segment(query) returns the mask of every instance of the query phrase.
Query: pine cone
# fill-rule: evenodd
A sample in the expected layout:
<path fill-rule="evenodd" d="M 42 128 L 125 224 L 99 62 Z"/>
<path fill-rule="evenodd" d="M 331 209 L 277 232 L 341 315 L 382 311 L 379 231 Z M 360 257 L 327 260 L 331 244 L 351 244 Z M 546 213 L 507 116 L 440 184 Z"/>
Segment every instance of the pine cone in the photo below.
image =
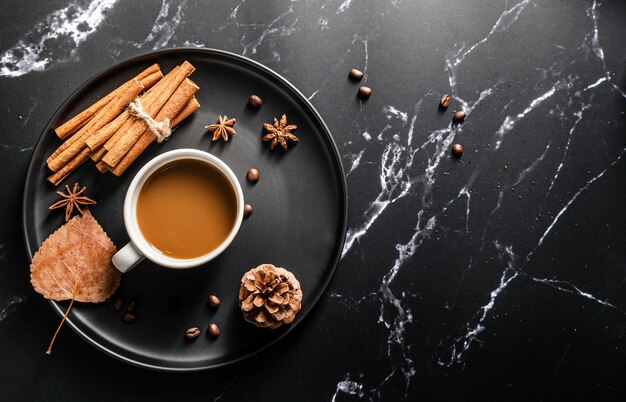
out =
<path fill-rule="evenodd" d="M 262 264 L 246 273 L 242 278 L 239 294 L 239 305 L 247 321 L 259 327 L 275 329 L 282 325 L 291 323 L 300 309 L 303 296 L 299 282 L 291 272 L 271 264 Z"/>

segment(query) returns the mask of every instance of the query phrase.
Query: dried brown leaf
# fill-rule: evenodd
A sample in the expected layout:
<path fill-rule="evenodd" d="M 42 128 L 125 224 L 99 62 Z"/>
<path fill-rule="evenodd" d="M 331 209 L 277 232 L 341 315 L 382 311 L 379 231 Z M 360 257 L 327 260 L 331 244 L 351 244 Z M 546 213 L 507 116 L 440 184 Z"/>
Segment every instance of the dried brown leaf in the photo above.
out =
<path fill-rule="evenodd" d="M 31 265 L 31 282 L 36 291 L 48 299 L 57 300 L 65 300 L 74 299 L 81 302 L 102 302 L 112 295 L 119 285 L 121 274 L 112 264 L 111 260 L 116 251 L 115 246 L 89 211 L 85 210 L 84 214 L 73 218 L 48 237 L 34 256 Z"/>
<path fill-rule="evenodd" d="M 116 251 L 116 247 L 88 210 L 84 210 L 83 214 L 75 216 L 46 239 L 34 256 L 31 263 L 31 283 L 36 291 L 48 299 L 57 300 L 73 300 L 61 324 L 63 323 L 74 301 L 87 302 L 102 302 L 112 295 L 119 285 L 121 274 L 112 264 L 111 260 Z"/>

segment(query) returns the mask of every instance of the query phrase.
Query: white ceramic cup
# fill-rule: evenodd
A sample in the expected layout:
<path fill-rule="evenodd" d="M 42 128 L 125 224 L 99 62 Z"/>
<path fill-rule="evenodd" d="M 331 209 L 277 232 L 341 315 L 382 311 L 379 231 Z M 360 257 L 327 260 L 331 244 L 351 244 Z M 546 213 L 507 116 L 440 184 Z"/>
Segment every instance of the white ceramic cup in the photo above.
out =
<path fill-rule="evenodd" d="M 179 149 L 164 153 L 156 157 L 143 166 L 133 179 L 127 191 L 124 204 L 124 220 L 126 229 L 130 238 L 130 242 L 117 252 L 112 259 L 114 266 L 123 273 L 127 272 L 146 258 L 161 266 L 178 269 L 182 269 L 194 267 L 207 263 L 218 256 L 228 247 L 235 237 L 240 227 L 243 218 L 244 200 L 241 186 L 236 176 L 226 164 L 218 158 L 206 152 L 194 149 Z M 236 210 L 236 218 L 232 229 L 227 238 L 214 250 L 197 258 L 183 259 L 172 258 L 161 253 L 153 247 L 144 239 L 137 222 L 136 206 L 139 193 L 147 179 L 160 168 L 169 163 L 179 160 L 188 160 L 190 159 L 202 161 L 215 167 L 225 175 L 235 192 L 237 205 Z"/>

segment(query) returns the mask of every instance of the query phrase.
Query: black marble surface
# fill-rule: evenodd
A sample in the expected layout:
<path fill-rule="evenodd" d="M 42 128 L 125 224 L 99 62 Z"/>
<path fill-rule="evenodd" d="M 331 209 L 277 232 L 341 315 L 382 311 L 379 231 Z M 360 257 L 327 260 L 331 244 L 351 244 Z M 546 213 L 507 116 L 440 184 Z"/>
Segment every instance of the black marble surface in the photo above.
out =
<path fill-rule="evenodd" d="M 0 17 L 0 168 L 3 173 L 0 224 L 0 400 L 168 400 L 175 399 L 254 400 L 624 400 L 626 367 L 626 198 L 625 117 L 626 99 L 625 2 L 620 0 L 589 1 L 373 0 L 289 1 L 245 0 L 240 2 L 87 0 L 3 2 Z M 349 189 L 349 230 L 343 258 L 324 298 L 304 322 L 276 346 L 246 361 L 223 369 L 190 374 L 157 373 L 128 366 L 94 349 L 67 328 L 62 331 L 51 359 L 43 354 L 58 319 L 46 301 L 31 289 L 20 219 L 22 186 L 30 154 L 48 118 L 80 84 L 112 63 L 154 49 L 185 46 L 218 48 L 244 55 L 275 69 L 308 96 L 330 126 L 343 158 Z M 357 86 L 346 78 L 352 66 L 365 70 L 365 83 L 375 90 L 366 103 L 355 98 Z M 462 125 L 451 125 L 449 112 L 439 113 L 436 103 L 444 92 L 454 95 L 451 109 L 464 109 L 468 117 Z M 449 154 L 452 143 L 462 143 L 466 153 L 458 161 Z"/>

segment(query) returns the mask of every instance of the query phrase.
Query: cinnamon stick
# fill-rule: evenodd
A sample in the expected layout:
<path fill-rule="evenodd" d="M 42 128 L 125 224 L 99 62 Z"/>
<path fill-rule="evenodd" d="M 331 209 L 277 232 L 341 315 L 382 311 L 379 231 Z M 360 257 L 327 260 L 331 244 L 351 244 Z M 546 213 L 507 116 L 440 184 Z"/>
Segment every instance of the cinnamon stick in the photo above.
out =
<path fill-rule="evenodd" d="M 163 90 L 166 86 L 170 84 L 173 77 L 176 72 L 180 70 L 180 66 L 177 66 L 169 72 L 167 76 L 162 79 L 161 81 L 148 91 L 140 98 L 142 103 L 149 103 L 153 102 L 156 98 Z M 111 150 L 118 141 L 127 134 L 135 120 L 131 118 L 127 123 L 114 134 L 104 145 L 105 149 Z"/>
<path fill-rule="evenodd" d="M 112 100 L 115 96 L 115 91 L 108 94 L 77 115 L 72 118 L 65 123 L 54 130 L 57 135 L 60 139 L 65 139 L 77 131 L 90 121 L 92 117 Z"/>
<path fill-rule="evenodd" d="M 125 110 L 121 115 L 108 125 L 99 130 L 86 141 L 87 145 L 93 150 L 105 144 L 106 150 L 110 149 L 125 132 L 128 131 L 134 122 L 133 118 L 129 120 L 130 114 Z M 158 93 L 163 90 L 164 86 L 167 85 L 168 81 L 162 79 L 143 95 L 140 99 L 145 102 L 151 102 Z M 101 159 L 105 152 L 100 152 L 100 159 L 95 160 L 92 154 L 92 158 L 95 162 L 102 160 Z M 176 70 L 180 67 L 175 67 L 172 71 Z M 162 75 L 159 70 L 159 75 Z"/>
<path fill-rule="evenodd" d="M 152 74 L 151 74 L 144 78 L 139 80 L 142 84 L 144 86 L 144 90 L 147 90 L 157 83 L 157 82 L 163 78 L 163 74 L 160 70 L 156 72 Z"/>
<path fill-rule="evenodd" d="M 145 112 L 154 118 L 172 95 L 177 89 L 195 69 L 189 62 L 185 61 L 178 70 L 170 72 L 163 80 L 168 80 L 162 91 L 156 95 L 155 99 L 151 102 L 146 102 L 143 106 Z M 146 124 L 142 120 L 137 120 L 131 127 L 115 144 L 101 160 L 111 167 L 115 167 L 124 156 L 132 147 L 147 128 Z"/>
<path fill-rule="evenodd" d="M 142 81 L 145 78 L 156 72 L 160 72 L 160 67 L 158 63 L 154 63 L 136 76 L 135 79 Z"/>
<path fill-rule="evenodd" d="M 171 121 L 171 126 L 174 127 L 181 123 L 181 122 L 192 114 L 200 108 L 200 104 L 194 96 L 185 106 Z M 146 131 L 146 136 L 154 138 L 156 141 L 156 136 L 150 131 Z"/>
<path fill-rule="evenodd" d="M 100 162 L 102 158 L 106 153 L 107 151 L 104 147 L 100 147 L 100 148 L 90 152 L 90 158 L 95 162 Z"/>
<path fill-rule="evenodd" d="M 89 148 L 85 148 L 79 153 L 60 169 L 46 179 L 55 186 L 57 186 L 71 173 L 84 163 L 89 157 Z"/>
<path fill-rule="evenodd" d="M 105 162 L 99 161 L 99 162 L 95 164 L 96 168 L 101 172 L 99 173 L 103 173 L 103 174 L 109 171 L 108 166 Z"/>
<path fill-rule="evenodd" d="M 164 105 L 156 116 L 155 120 L 160 121 L 166 119 L 170 119 L 170 126 L 173 127 L 172 120 L 195 98 L 194 95 L 200 88 L 191 80 L 188 78 L 181 83 Z M 142 134 L 149 132 L 153 134 L 148 128 Z"/>
<path fill-rule="evenodd" d="M 112 171 L 112 173 L 119 177 L 139 156 L 150 144 L 156 140 L 156 136 L 151 130 L 146 130 L 137 142 L 133 146 L 130 150 L 115 167 Z M 174 127 L 201 107 L 200 105 L 194 96 L 171 121 L 171 127 Z M 100 169 L 97 164 L 96 166 Z"/>
<path fill-rule="evenodd" d="M 115 96 L 115 91 L 118 91 L 125 86 L 129 84 L 130 80 L 118 87 L 83 111 L 55 129 L 57 136 L 62 139 L 66 138 L 77 131 L 91 120 L 94 115 L 111 101 Z M 153 64 L 134 78 L 140 81 L 144 84 L 149 83 L 157 77 L 160 73 L 160 69 L 158 64 Z M 143 80 L 148 77 L 151 77 L 151 78 L 144 83 Z M 155 81 L 146 87 L 154 85 Z M 158 74 L 153 77 L 150 74 Z"/>
<path fill-rule="evenodd" d="M 125 110 L 124 114 L 128 117 L 121 127 L 120 127 L 115 130 L 115 126 L 112 126 L 107 129 L 107 125 L 92 136 L 87 142 L 91 149 L 94 149 L 104 138 L 109 137 L 102 147 L 90 154 L 91 159 L 96 162 L 96 166 L 101 173 L 104 173 L 108 171 L 108 167 L 105 163 L 101 161 L 104 156 L 107 152 L 130 128 L 134 124 L 135 120 L 131 118 L 129 113 Z M 140 98 L 145 102 L 151 102 L 159 92 L 160 93 L 171 78 L 171 77 L 167 80 L 161 80 L 148 91 Z M 176 71 L 181 68 L 177 66 L 170 72 Z"/>
<path fill-rule="evenodd" d="M 123 126 L 116 132 L 111 137 L 104 145 L 103 148 L 108 152 L 130 128 L 135 122 L 135 119 L 129 118 Z"/>
<path fill-rule="evenodd" d="M 48 166 L 51 170 L 56 172 L 60 169 L 80 152 L 85 146 L 85 141 L 94 133 L 117 117 L 131 100 L 135 98 L 144 89 L 139 81 L 134 80 L 125 90 L 119 92 L 114 100 L 113 100 L 97 113 L 87 125 L 86 125 L 77 133 L 66 141 L 70 146 L 61 145 L 60 149 L 65 148 L 58 155 L 49 157 Z"/>
<path fill-rule="evenodd" d="M 90 121 L 75 134 L 70 137 L 56 149 L 50 157 L 48 157 L 47 162 L 49 164 L 61 154 L 76 142 L 82 138 L 85 133 L 93 129 L 99 119 L 101 119 L 112 106 L 112 101 L 107 106 L 99 111 Z M 120 97 L 122 93 L 135 85 L 137 81 L 131 81 L 126 84 L 123 88 L 114 90 L 115 98 Z"/>
<path fill-rule="evenodd" d="M 116 132 L 126 123 L 131 116 L 128 111 L 125 111 L 117 117 L 112 121 L 105 126 L 100 129 L 85 141 L 87 146 L 92 150 L 101 147 Z"/>

